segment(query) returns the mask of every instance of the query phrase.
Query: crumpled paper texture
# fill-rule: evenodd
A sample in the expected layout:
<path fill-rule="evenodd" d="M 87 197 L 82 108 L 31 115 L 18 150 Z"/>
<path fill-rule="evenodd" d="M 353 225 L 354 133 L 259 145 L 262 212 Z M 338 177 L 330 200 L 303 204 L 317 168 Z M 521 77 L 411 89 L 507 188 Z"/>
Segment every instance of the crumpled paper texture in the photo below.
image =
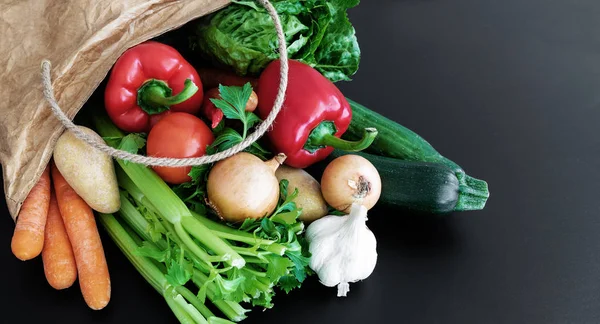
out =
<path fill-rule="evenodd" d="M 55 95 L 60 106 L 70 118 L 74 117 L 108 73 L 113 64 L 126 49 L 178 27 L 191 20 L 215 11 L 227 5 L 230 0 L 7 0 L 0 0 L 0 94 L 0 161 L 2 165 L 5 195 L 11 218 L 16 219 L 22 203 L 50 160 L 56 140 L 65 129 L 52 114 L 43 97 L 40 72 L 41 60 L 48 59 L 52 64 L 52 78 Z"/>

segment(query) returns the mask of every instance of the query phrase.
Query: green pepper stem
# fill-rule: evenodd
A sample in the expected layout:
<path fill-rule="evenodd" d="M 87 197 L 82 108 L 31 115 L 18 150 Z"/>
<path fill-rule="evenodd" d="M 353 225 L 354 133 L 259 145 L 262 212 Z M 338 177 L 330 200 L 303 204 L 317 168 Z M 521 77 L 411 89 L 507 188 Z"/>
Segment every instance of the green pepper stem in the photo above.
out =
<path fill-rule="evenodd" d="M 157 114 L 168 110 L 170 106 L 184 102 L 193 96 L 198 90 L 198 86 L 190 79 L 186 79 L 184 83 L 184 89 L 178 94 L 172 96 L 172 89 L 164 81 L 152 79 L 144 83 L 138 90 L 137 103 L 143 110 L 149 114 Z"/>
<path fill-rule="evenodd" d="M 313 129 L 309 135 L 305 144 L 304 149 L 311 153 L 313 153 L 320 149 L 327 147 L 331 147 L 345 151 L 356 152 L 363 150 L 369 147 L 373 142 L 378 133 L 377 129 L 369 127 L 370 128 L 364 128 L 362 138 L 356 141 L 350 141 L 339 138 L 334 135 L 338 130 L 334 122 L 330 121 L 323 121 Z"/>
<path fill-rule="evenodd" d="M 331 134 L 323 134 L 322 137 L 313 139 L 312 144 L 319 146 L 328 146 L 345 151 L 356 152 L 361 151 L 369 147 L 373 142 L 378 133 L 378 131 L 374 128 L 365 128 L 364 131 L 363 136 L 360 140 L 356 141 L 350 141 L 339 138 Z"/>

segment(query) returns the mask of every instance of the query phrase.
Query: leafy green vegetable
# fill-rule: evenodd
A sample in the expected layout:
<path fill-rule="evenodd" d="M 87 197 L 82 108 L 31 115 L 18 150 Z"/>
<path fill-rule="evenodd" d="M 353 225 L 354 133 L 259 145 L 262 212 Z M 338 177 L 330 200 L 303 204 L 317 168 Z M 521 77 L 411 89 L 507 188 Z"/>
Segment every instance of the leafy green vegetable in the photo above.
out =
<path fill-rule="evenodd" d="M 131 133 L 123 137 L 102 137 L 108 144 L 121 150 L 123 150 L 133 154 L 136 154 L 145 147 L 146 141 L 145 134 L 141 133 Z M 129 163 L 129 161 L 124 161 L 124 163 Z"/>
<path fill-rule="evenodd" d="M 248 220 L 239 227 L 218 222 L 187 209 L 184 204 L 151 169 L 133 163 L 126 165 L 118 160 L 117 176 L 121 189 L 121 207 L 118 218 L 108 215 L 103 215 L 102 221 L 115 241 L 123 243 L 118 245 L 137 268 L 161 293 L 178 318 L 193 318 L 201 322 L 205 318 L 209 321 L 222 322 L 204 304 L 211 301 L 229 320 L 238 321 L 245 317 L 246 310 L 238 303 L 246 303 L 267 308 L 272 307 L 276 286 L 287 292 L 299 286 L 311 272 L 307 264 L 310 256 L 307 243 L 300 234 L 305 226 L 297 219 L 301 213 L 294 201 L 298 194 L 297 190 L 289 194 L 287 180 L 280 183 L 280 198 L 273 214 L 260 220 Z M 99 134 L 107 135 L 122 135 L 109 121 L 97 122 Z M 191 170 L 198 189 L 209 168 L 201 167 Z M 237 257 L 243 259 L 243 265 L 231 261 Z M 192 285 L 196 285 L 197 291 L 192 293 Z M 227 104 L 236 103 L 230 97 Z"/>
<path fill-rule="evenodd" d="M 244 132 L 242 137 L 245 138 L 247 129 L 251 127 L 260 120 L 254 113 L 244 111 L 252 92 L 252 86 L 247 82 L 243 87 L 219 85 L 220 99 L 216 98 L 212 98 L 210 99 L 216 107 L 220 109 L 226 118 L 234 120 L 240 120 L 244 126 Z"/>
<path fill-rule="evenodd" d="M 322 73 L 327 78 L 331 80 L 348 80 L 348 76 L 354 74 L 358 67 L 358 62 L 357 58 L 360 57 L 360 49 L 357 42 L 349 42 L 345 39 L 356 39 L 355 35 L 355 31 L 348 19 L 346 11 L 335 10 L 327 28 L 328 31 L 323 36 L 321 43 L 328 46 L 319 46 L 314 52 L 314 59 L 317 63 L 314 67 Z M 338 6 L 345 8 L 354 6 L 358 4 L 358 0 L 337 0 Z M 348 55 L 348 53 L 353 53 L 357 56 Z"/>
<path fill-rule="evenodd" d="M 192 211 L 201 214 L 206 214 L 206 208 L 204 202 L 204 198 L 206 191 L 206 183 L 211 166 L 208 164 L 197 166 L 193 166 L 188 174 L 192 180 L 175 186 L 172 189 Z"/>
<path fill-rule="evenodd" d="M 152 260 L 137 254 L 139 247 L 138 242 L 142 239 L 126 225 L 120 223 L 113 215 L 107 214 L 100 214 L 98 218 L 112 239 L 144 278 L 150 283 L 155 290 L 163 296 L 176 317 L 181 320 L 193 319 L 196 323 L 207 323 L 205 316 L 215 323 L 219 322 L 223 323 L 224 319 L 217 318 L 203 305 L 192 299 L 193 295 L 185 287 L 180 286 L 175 289 L 169 282 L 166 275 L 162 271 Z M 245 317 L 243 307 L 238 309 L 232 309 L 223 308 L 227 317 L 233 320 L 240 320 Z M 174 290 L 187 296 L 186 298 L 179 294 L 175 294 Z"/>
<path fill-rule="evenodd" d="M 148 242 L 143 242 L 141 246 L 136 249 L 136 255 L 150 258 L 160 262 L 165 262 L 169 257 L 168 249 L 163 251 Z"/>
<path fill-rule="evenodd" d="M 119 147 L 119 149 L 124 150 L 126 151 L 134 154 L 138 152 L 138 150 L 143 148 L 144 147 L 146 143 L 146 139 L 144 138 L 142 134 L 132 133 L 127 135 L 121 140 Z"/>
<path fill-rule="evenodd" d="M 207 152 L 210 154 L 226 150 L 242 142 L 246 137 L 250 129 L 262 120 L 252 112 L 245 111 L 246 104 L 250 97 L 252 90 L 250 83 L 246 83 L 243 87 L 218 85 L 221 99 L 210 99 L 218 109 L 222 110 L 225 117 L 230 120 L 236 120 L 242 122 L 242 134 L 230 127 L 225 127 L 215 131 L 216 137 L 213 143 L 207 148 Z M 270 153 L 259 145 L 257 141 L 245 150 L 265 160 Z"/>
<path fill-rule="evenodd" d="M 333 82 L 347 80 L 357 71 L 360 59 L 360 51 L 354 30 L 347 16 L 346 10 L 359 4 L 359 0 L 271 0 L 280 17 L 287 44 L 289 58 L 301 61 L 312 66 Z M 193 26 L 194 32 L 190 39 L 190 47 L 212 60 L 219 65 L 231 67 L 239 75 L 257 75 L 273 60 L 279 57 L 275 27 L 266 10 L 252 1 L 234 0 L 232 4 Z"/>
<path fill-rule="evenodd" d="M 251 233 L 259 238 L 274 240 L 285 247 L 284 256 L 279 256 L 271 255 L 269 261 L 269 265 L 273 269 L 267 269 L 267 276 L 281 277 L 276 286 L 288 292 L 295 288 L 299 287 L 308 275 L 312 274 L 312 270 L 309 267 L 310 254 L 308 251 L 308 242 L 298 235 L 303 229 L 303 224 L 297 220 L 302 211 L 296 207 L 294 200 L 298 194 L 297 187 L 292 194 L 288 194 L 288 180 L 284 179 L 280 181 L 280 198 L 276 210 L 271 216 L 258 220 L 246 219 L 239 228 L 239 230 Z M 286 261 L 273 259 L 283 257 Z M 280 269 L 283 265 L 286 265 L 286 270 Z"/>
<path fill-rule="evenodd" d="M 168 263 L 167 272 L 166 277 L 168 282 L 173 286 L 181 286 L 186 284 L 190 280 L 192 275 L 191 270 L 190 264 L 184 261 L 183 257 L 179 260 L 170 259 Z"/>
<path fill-rule="evenodd" d="M 281 277 L 279 281 L 278 286 L 287 293 L 288 293 L 294 289 L 298 288 L 301 286 L 301 282 L 298 281 L 295 276 L 291 275 L 287 275 L 282 277 Z"/>
<path fill-rule="evenodd" d="M 259 117 L 254 113 L 245 111 L 246 104 L 250 97 L 252 90 L 250 83 L 246 83 L 243 87 L 219 85 L 220 99 L 210 98 L 217 108 L 222 110 L 227 120 L 242 122 L 242 135 L 235 129 L 225 125 L 224 120 L 213 131 L 216 137 L 212 144 L 207 149 L 207 154 L 214 154 L 228 149 L 242 142 L 246 137 L 250 129 L 260 121 Z M 190 209 L 200 214 L 206 214 L 207 210 L 204 201 L 204 197 L 206 193 L 206 182 L 212 165 L 204 164 L 206 165 L 193 166 L 188 175 L 191 177 L 191 181 L 178 185 L 173 187 L 173 191 L 183 200 Z M 264 160 L 271 154 L 266 150 L 257 142 L 248 147 L 245 151 L 253 154 Z"/>

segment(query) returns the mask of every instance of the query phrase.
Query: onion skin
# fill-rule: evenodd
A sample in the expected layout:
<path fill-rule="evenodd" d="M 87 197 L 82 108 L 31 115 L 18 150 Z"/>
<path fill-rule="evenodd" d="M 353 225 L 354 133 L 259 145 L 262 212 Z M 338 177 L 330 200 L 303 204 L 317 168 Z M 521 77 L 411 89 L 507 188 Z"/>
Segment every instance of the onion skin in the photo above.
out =
<path fill-rule="evenodd" d="M 282 165 L 282 166 L 278 168 L 275 174 L 279 180 L 286 179 L 288 180 L 288 193 L 292 193 L 297 187 L 298 191 L 298 195 L 295 201 L 297 207 L 302 209 L 302 212 L 299 217 L 300 221 L 311 222 L 328 214 L 328 207 L 321 193 L 321 187 L 317 180 L 308 173 L 302 169 Z"/>
<path fill-rule="evenodd" d="M 257 219 L 271 214 L 276 207 L 279 197 L 279 183 L 275 175 L 276 168 L 285 160 L 285 156 L 279 155 L 272 160 L 265 162 L 250 153 L 242 152 L 216 163 L 210 172 L 207 183 L 208 203 L 222 219 L 232 223 L 241 222 L 248 218 Z"/>
<path fill-rule="evenodd" d="M 369 211 L 377 202 L 381 193 L 381 179 L 377 170 L 370 161 L 358 155 L 348 154 L 335 159 L 328 164 L 323 173 L 321 180 L 321 188 L 323 196 L 329 205 L 338 210 L 349 213 L 353 203 L 357 203 L 365 206 Z"/>

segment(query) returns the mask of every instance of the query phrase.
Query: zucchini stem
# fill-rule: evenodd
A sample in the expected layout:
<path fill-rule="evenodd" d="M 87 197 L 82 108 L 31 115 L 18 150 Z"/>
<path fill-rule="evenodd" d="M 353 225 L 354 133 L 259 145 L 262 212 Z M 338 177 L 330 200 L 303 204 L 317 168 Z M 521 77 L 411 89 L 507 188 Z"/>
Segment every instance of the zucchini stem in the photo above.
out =
<path fill-rule="evenodd" d="M 474 178 L 463 173 L 456 173 L 459 183 L 459 195 L 457 203 L 453 210 L 458 211 L 480 210 L 484 208 L 489 196 L 488 184 L 485 181 Z"/>

